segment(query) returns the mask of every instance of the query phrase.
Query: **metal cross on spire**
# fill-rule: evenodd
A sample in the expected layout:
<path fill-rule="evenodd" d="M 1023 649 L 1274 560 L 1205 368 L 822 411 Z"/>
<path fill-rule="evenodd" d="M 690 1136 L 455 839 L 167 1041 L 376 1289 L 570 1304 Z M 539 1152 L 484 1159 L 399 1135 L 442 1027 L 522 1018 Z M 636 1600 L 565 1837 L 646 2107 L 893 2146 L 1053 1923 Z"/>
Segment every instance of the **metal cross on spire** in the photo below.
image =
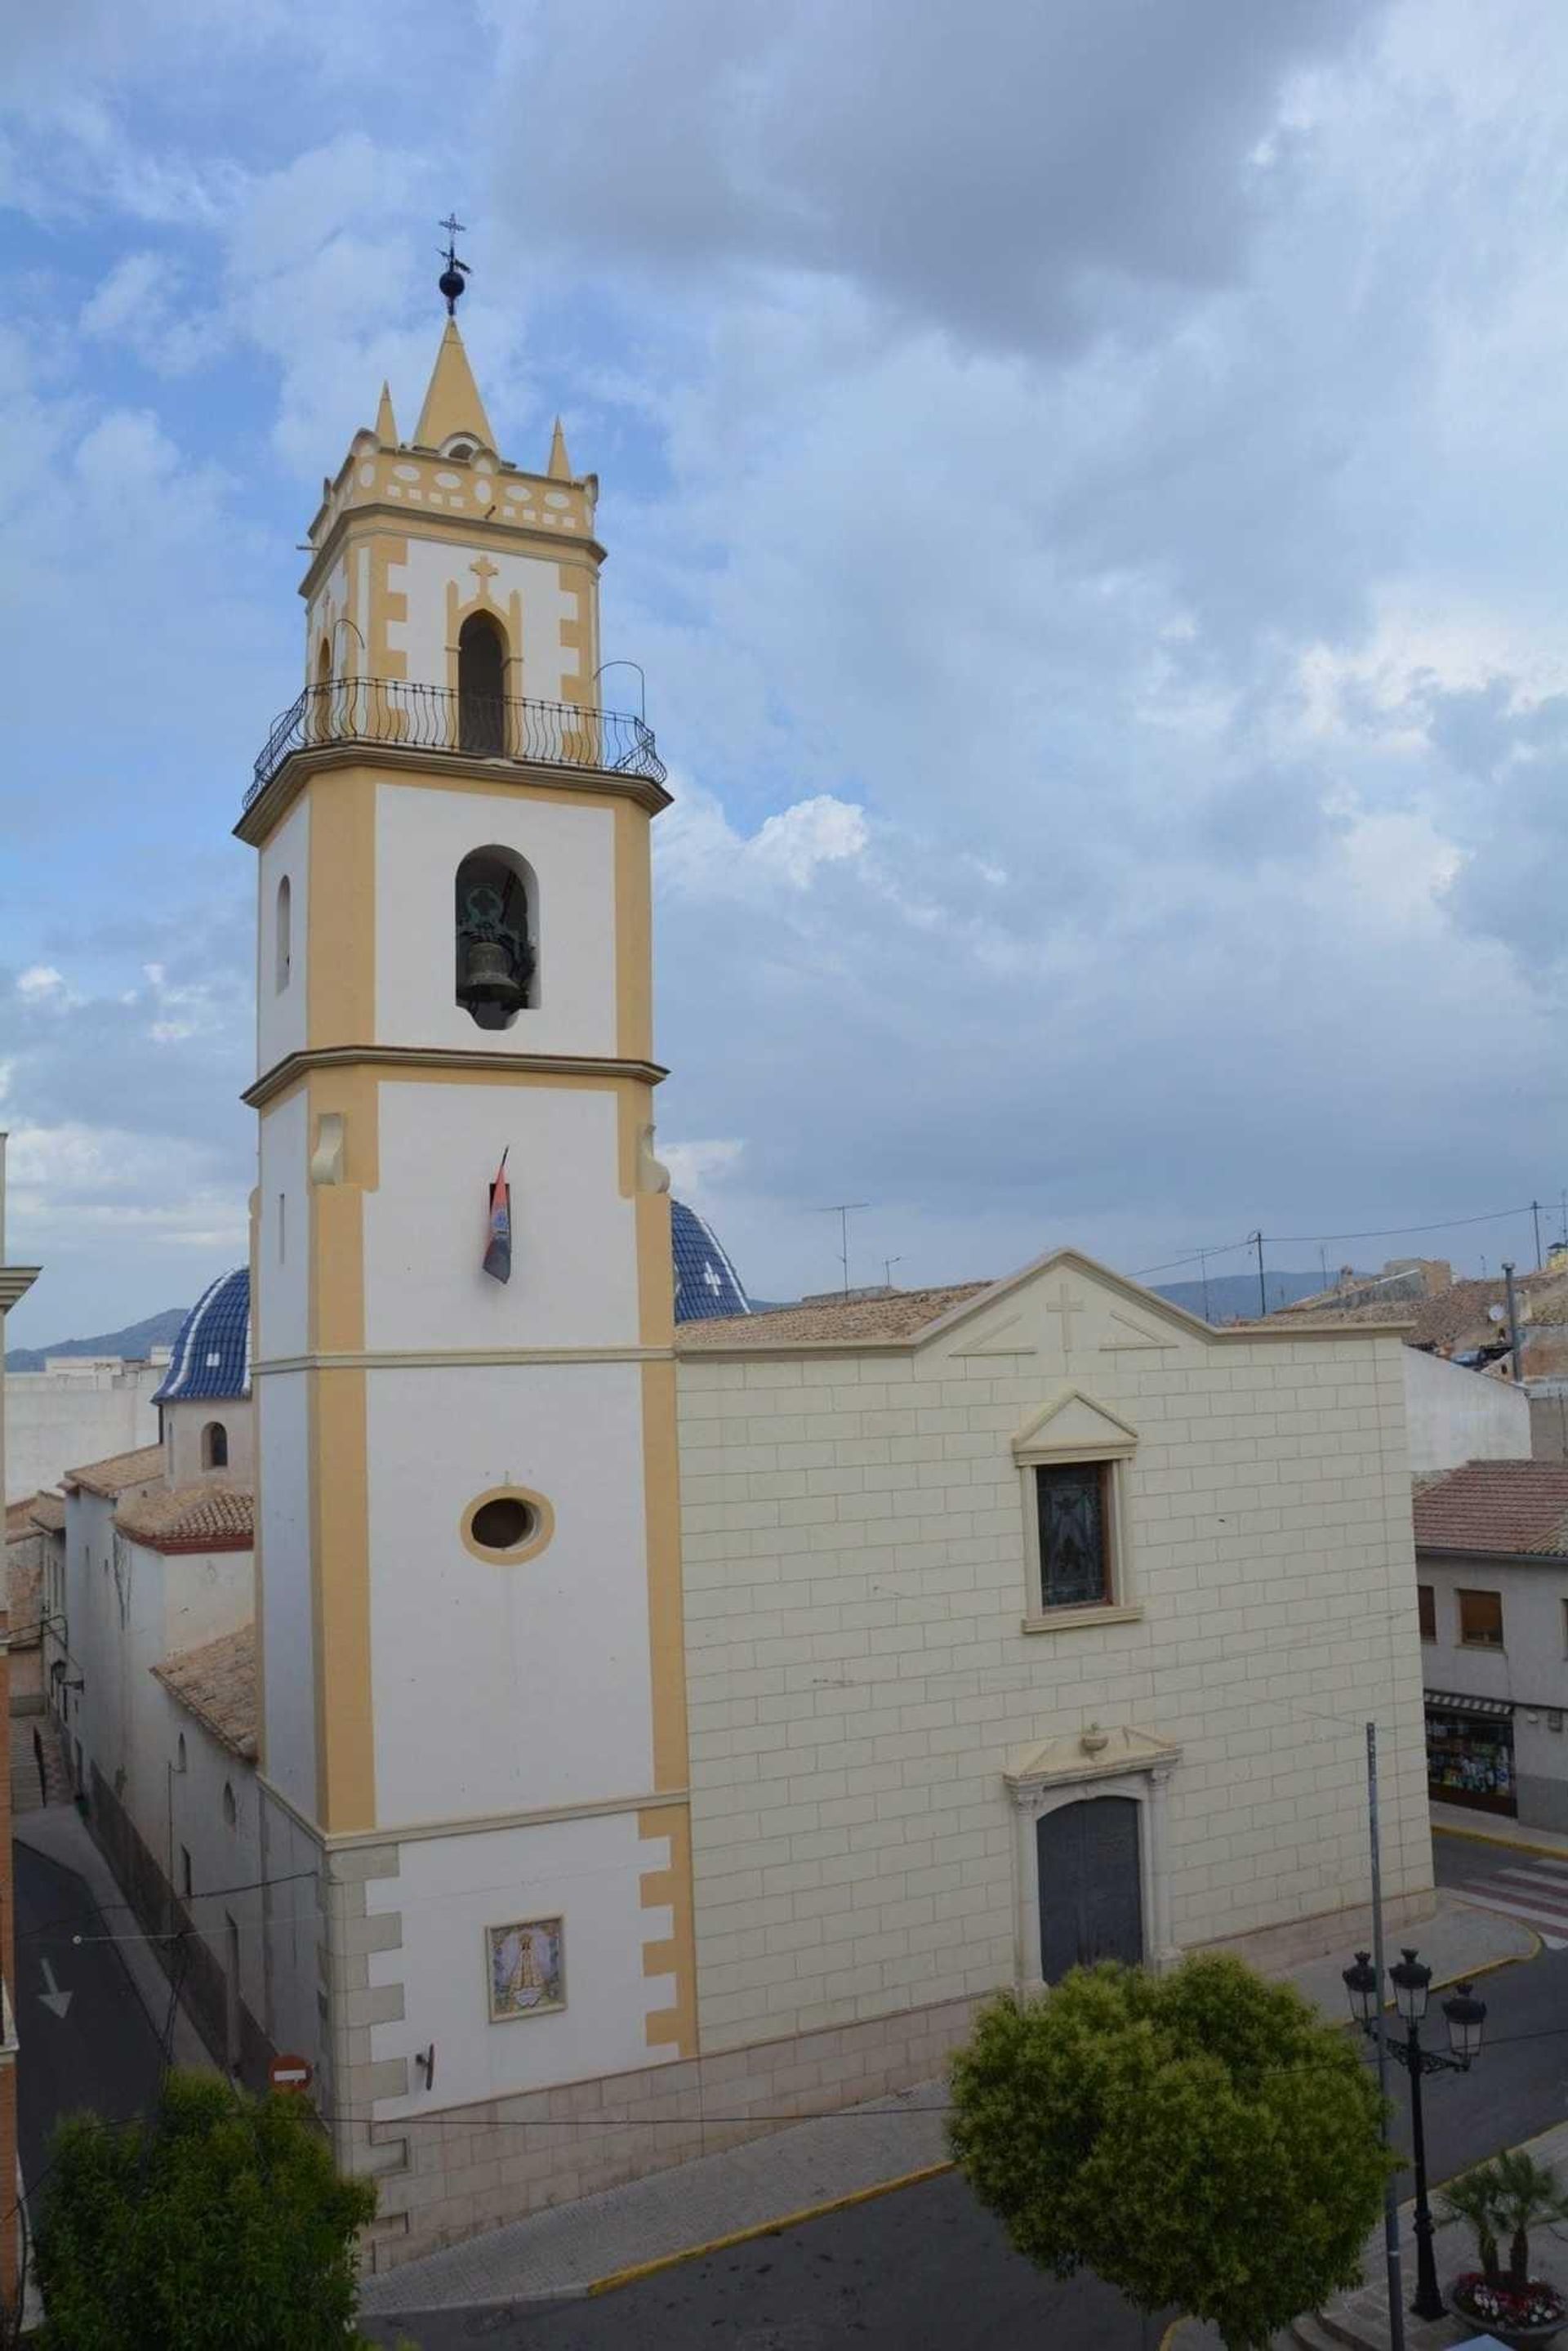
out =
<path fill-rule="evenodd" d="M 458 257 L 455 251 L 455 236 L 464 232 L 465 225 L 457 220 L 454 213 L 437 225 L 448 232 L 449 242 L 443 256 L 446 266 L 438 282 L 439 289 L 445 299 L 449 318 L 454 317 L 457 301 L 465 289 L 465 280 L 470 272 L 469 266 Z"/>

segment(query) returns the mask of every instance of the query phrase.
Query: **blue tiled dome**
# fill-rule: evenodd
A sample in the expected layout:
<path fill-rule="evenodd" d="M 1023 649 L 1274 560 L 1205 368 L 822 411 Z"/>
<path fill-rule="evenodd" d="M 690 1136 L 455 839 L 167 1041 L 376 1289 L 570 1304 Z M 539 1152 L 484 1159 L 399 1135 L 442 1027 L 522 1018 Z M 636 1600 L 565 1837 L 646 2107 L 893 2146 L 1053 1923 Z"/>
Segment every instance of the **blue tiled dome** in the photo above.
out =
<path fill-rule="evenodd" d="M 674 1198 L 670 1201 L 675 1295 L 674 1312 L 676 1322 L 749 1313 L 752 1310 L 738 1274 L 707 1223 L 692 1210 Z"/>
<path fill-rule="evenodd" d="M 251 1384 L 250 1332 L 250 1279 L 248 1267 L 241 1267 L 214 1280 L 186 1315 L 175 1343 L 168 1372 L 154 1396 L 155 1402 L 167 1403 L 194 1399 L 229 1399 L 249 1395 Z"/>

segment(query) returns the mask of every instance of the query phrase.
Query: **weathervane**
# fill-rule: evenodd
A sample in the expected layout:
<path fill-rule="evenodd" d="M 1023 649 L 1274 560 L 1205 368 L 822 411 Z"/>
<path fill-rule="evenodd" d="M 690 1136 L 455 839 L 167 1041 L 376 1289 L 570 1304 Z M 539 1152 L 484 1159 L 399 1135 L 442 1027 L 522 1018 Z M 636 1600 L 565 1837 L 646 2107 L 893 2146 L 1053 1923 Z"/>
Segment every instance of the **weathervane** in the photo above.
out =
<path fill-rule="evenodd" d="M 445 298 L 449 318 L 454 317 L 457 301 L 465 289 L 465 279 L 470 273 L 469 265 L 458 258 L 455 250 L 455 235 L 464 231 L 464 225 L 452 214 L 438 225 L 448 232 L 449 242 L 443 256 L 446 266 L 438 282 L 439 289 Z"/>

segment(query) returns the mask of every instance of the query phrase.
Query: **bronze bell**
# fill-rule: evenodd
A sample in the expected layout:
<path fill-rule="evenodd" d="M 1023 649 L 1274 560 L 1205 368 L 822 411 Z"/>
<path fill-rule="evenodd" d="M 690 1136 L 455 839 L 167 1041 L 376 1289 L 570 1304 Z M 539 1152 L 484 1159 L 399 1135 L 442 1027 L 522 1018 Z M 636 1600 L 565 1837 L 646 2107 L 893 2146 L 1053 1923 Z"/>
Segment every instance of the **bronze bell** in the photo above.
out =
<path fill-rule="evenodd" d="M 513 1012 L 523 1005 L 524 992 L 514 971 L 513 960 L 506 947 L 499 942 L 478 939 L 465 942 L 462 978 L 457 992 L 460 1000 L 466 1005 L 490 1005 Z"/>

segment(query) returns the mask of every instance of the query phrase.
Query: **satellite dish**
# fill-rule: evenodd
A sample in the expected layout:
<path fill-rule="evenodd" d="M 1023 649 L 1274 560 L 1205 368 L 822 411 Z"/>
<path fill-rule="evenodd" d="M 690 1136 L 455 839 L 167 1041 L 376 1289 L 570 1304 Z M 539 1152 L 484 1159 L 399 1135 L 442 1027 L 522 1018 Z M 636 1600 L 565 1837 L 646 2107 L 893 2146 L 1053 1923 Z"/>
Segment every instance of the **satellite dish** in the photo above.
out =
<path fill-rule="evenodd" d="M 1494 1302 L 1487 1309 L 1489 1321 L 1494 1324 L 1502 1324 L 1506 1320 L 1506 1310 L 1502 1304 Z"/>

